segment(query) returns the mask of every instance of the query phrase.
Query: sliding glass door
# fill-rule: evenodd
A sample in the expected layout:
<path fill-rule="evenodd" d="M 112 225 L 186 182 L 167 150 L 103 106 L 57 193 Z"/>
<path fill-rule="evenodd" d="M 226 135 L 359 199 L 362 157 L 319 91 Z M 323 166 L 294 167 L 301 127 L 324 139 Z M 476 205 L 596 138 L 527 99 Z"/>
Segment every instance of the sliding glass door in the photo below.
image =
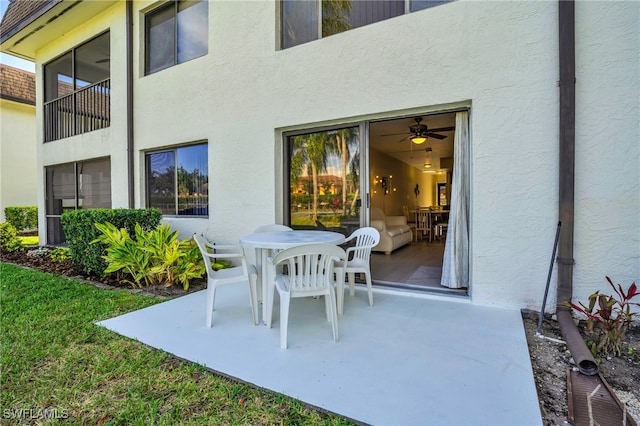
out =
<path fill-rule="evenodd" d="M 324 129 L 286 135 L 286 160 L 288 168 L 287 180 L 288 212 L 287 222 L 295 229 L 329 229 L 349 235 L 352 231 L 360 226 L 361 202 L 362 194 L 360 188 L 360 155 L 361 133 L 360 126 Z"/>

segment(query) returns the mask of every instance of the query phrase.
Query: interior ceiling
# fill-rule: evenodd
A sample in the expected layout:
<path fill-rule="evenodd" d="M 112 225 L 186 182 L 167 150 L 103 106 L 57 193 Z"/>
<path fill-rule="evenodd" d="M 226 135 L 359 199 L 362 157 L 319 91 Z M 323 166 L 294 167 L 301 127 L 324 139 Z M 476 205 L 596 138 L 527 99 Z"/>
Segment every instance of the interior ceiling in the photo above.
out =
<path fill-rule="evenodd" d="M 376 122 L 371 122 L 369 128 L 369 138 L 371 148 L 384 153 L 417 168 L 422 171 L 426 156 L 426 148 L 429 147 L 433 150 L 430 154 L 434 170 L 439 170 L 439 158 L 453 158 L 453 151 L 454 131 L 434 132 L 447 137 L 441 140 L 429 136 L 423 144 L 416 144 L 410 141 L 411 133 L 410 126 L 416 125 L 415 116 L 407 117 Z M 441 114 L 423 115 L 421 123 L 427 126 L 429 130 L 448 127 L 455 127 L 455 112 Z"/>

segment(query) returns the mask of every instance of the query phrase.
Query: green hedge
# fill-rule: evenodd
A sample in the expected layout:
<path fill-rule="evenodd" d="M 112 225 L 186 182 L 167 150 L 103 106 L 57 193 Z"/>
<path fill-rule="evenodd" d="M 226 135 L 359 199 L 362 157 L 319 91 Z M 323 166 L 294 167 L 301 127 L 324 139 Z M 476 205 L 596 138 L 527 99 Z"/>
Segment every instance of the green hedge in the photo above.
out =
<path fill-rule="evenodd" d="M 149 209 L 98 209 L 76 210 L 64 213 L 61 217 L 61 222 L 68 246 L 71 251 L 71 256 L 74 263 L 82 267 L 83 271 L 88 274 L 104 275 L 106 264 L 102 258 L 105 253 L 106 246 L 101 244 L 92 244 L 90 243 L 101 235 L 94 224 L 108 222 L 119 228 L 125 228 L 131 236 L 135 236 L 135 226 L 138 222 L 146 232 L 156 228 L 160 223 L 162 216 L 160 209 L 151 208 Z"/>
<path fill-rule="evenodd" d="M 17 231 L 21 231 L 29 229 L 34 229 L 38 228 L 38 211 L 37 206 L 12 206 L 10 207 L 5 207 L 4 212 L 6 221 L 10 223 L 15 227 Z"/>

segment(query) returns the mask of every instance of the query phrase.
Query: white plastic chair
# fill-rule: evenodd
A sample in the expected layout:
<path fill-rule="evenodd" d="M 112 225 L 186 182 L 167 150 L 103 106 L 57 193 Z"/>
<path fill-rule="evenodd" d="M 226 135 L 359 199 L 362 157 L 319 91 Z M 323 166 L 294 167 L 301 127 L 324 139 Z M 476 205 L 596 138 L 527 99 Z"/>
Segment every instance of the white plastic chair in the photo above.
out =
<path fill-rule="evenodd" d="M 337 316 L 337 306 L 334 285 L 334 262 L 346 261 L 346 252 L 338 246 L 327 244 L 308 244 L 282 250 L 272 258 L 269 259 L 269 276 L 267 298 L 267 326 L 271 328 L 273 309 L 274 295 L 276 288 L 280 297 L 280 348 L 287 349 L 287 335 L 290 300 L 292 298 L 324 296 L 327 319 L 331 322 L 334 341 L 339 340 Z M 286 265 L 287 274 L 281 272 L 280 265 Z"/>
<path fill-rule="evenodd" d="M 275 232 L 284 232 L 293 231 L 293 229 L 285 225 L 277 224 L 267 224 L 258 227 L 254 231 L 254 233 Z M 258 271 L 261 271 L 261 259 L 258 253 L 254 254 L 255 258 L 255 265 Z M 257 287 L 259 301 L 262 302 L 262 280 L 259 280 L 258 283 L 258 289 Z M 270 250 L 267 256 L 271 257 L 277 253 L 277 250 Z"/>
<path fill-rule="evenodd" d="M 245 282 L 249 283 L 251 309 L 254 324 L 258 326 L 257 292 L 256 288 L 257 276 L 257 272 L 254 265 L 247 263 L 241 246 L 233 245 L 214 245 L 207 242 L 203 236 L 194 234 L 193 238 L 198 246 L 202 255 L 207 271 L 206 318 L 206 327 L 212 327 L 213 313 L 215 301 L 215 295 L 217 287 L 228 284 L 232 284 Z M 240 260 L 240 266 L 215 271 L 211 264 L 211 259 L 235 259 Z M 222 253 L 218 251 L 222 249 Z"/>
<path fill-rule="evenodd" d="M 336 264 L 336 274 L 342 274 L 342 279 L 338 279 L 338 292 L 337 296 L 338 306 L 338 313 L 342 315 L 344 302 L 344 289 L 341 283 L 344 283 L 344 274 L 347 273 L 351 297 L 355 295 L 354 286 L 356 273 L 364 273 L 368 291 L 369 305 L 373 306 L 373 301 L 372 284 L 370 268 L 370 261 L 371 249 L 379 243 L 380 239 L 380 235 L 378 230 L 372 227 L 363 227 L 354 231 L 345 241 L 345 244 L 355 239 L 355 245 L 346 249 L 347 260 L 345 268 Z"/>

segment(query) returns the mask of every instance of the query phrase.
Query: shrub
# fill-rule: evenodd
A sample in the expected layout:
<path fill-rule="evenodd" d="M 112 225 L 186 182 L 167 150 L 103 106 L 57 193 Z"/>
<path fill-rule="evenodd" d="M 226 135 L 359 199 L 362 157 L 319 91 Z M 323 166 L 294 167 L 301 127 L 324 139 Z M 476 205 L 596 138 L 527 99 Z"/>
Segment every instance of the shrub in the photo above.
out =
<path fill-rule="evenodd" d="M 57 247 L 49 252 L 48 255 L 51 260 L 56 263 L 58 263 L 63 262 L 71 258 L 71 250 L 67 248 L 63 247 Z"/>
<path fill-rule="evenodd" d="M 20 251 L 24 249 L 23 248 L 21 241 L 18 237 L 16 228 L 12 224 L 8 222 L 4 222 L 0 224 L 0 248 L 5 251 L 10 252 Z"/>
<path fill-rule="evenodd" d="M 61 217 L 61 222 L 71 254 L 72 261 L 88 274 L 105 275 L 106 263 L 102 257 L 105 253 L 106 246 L 102 244 L 90 244 L 102 234 L 94 224 L 108 222 L 119 228 L 124 228 L 130 236 L 134 234 L 136 225 L 140 225 L 141 229 L 148 231 L 155 228 L 159 225 L 162 215 L 159 209 L 151 208 L 149 209 L 98 209 L 76 210 L 63 213 Z"/>
<path fill-rule="evenodd" d="M 10 207 L 5 207 L 4 211 L 7 222 L 11 223 L 15 227 L 17 231 L 22 231 L 28 229 L 33 229 L 38 227 L 38 211 L 37 206 L 12 206 Z"/>
<path fill-rule="evenodd" d="M 622 344 L 628 327 L 633 321 L 636 313 L 630 311 L 632 306 L 640 306 L 640 304 L 630 300 L 639 295 L 634 281 L 626 292 L 620 285 L 615 286 L 607 275 L 606 279 L 615 292 L 617 298 L 612 295 L 601 294 L 597 291 L 589 296 L 589 305 L 565 303 L 569 306 L 587 317 L 587 331 L 593 334 L 592 344 L 587 343 L 595 357 L 599 353 L 614 356 L 621 355 Z"/>
<path fill-rule="evenodd" d="M 124 281 L 136 287 L 146 285 L 163 284 L 168 287 L 178 282 L 187 290 L 191 279 L 202 277 L 205 271 L 203 263 L 198 249 L 192 240 L 179 241 L 177 237 L 177 231 L 171 231 L 170 225 L 161 225 L 152 231 L 145 231 L 137 224 L 135 228 L 135 241 L 124 228 L 119 229 L 111 223 L 95 224 L 101 235 L 92 242 L 107 245 L 106 254 L 103 259 L 108 263 L 104 273 L 123 272 L 133 280 L 124 277 Z"/>

